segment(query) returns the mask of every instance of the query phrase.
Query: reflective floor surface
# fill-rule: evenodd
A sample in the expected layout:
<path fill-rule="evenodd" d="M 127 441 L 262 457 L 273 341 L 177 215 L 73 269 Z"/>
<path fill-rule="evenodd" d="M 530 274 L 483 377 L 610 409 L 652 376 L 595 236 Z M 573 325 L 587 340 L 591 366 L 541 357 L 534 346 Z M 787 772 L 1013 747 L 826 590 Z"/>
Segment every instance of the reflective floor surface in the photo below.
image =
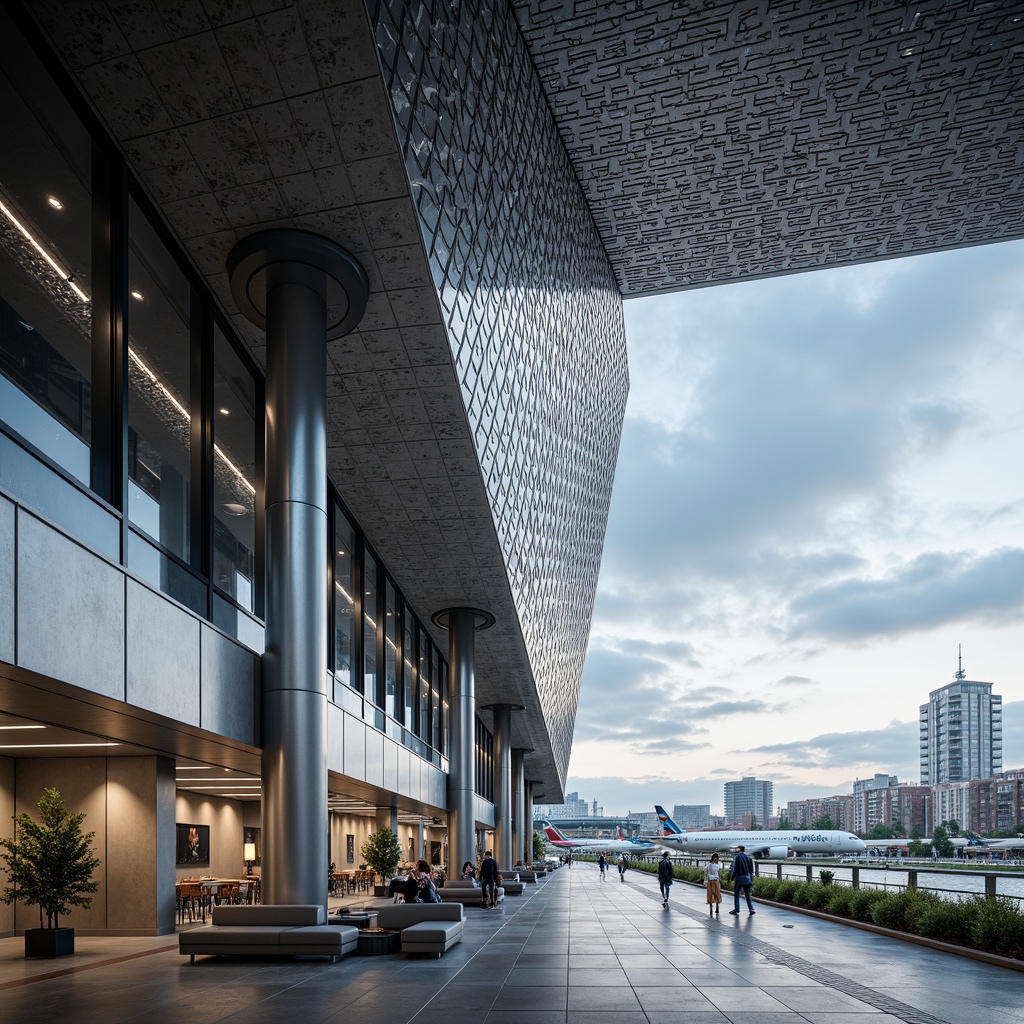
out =
<path fill-rule="evenodd" d="M 595 866 L 580 864 L 560 870 L 495 911 L 468 907 L 464 940 L 438 960 L 393 956 L 349 957 L 342 962 L 199 958 L 194 967 L 177 954 L 175 938 L 78 938 L 76 957 L 45 963 L 23 961 L 21 938 L 0 939 L 0 1020 L 4 1024 L 162 1022 L 266 1024 L 295 1021 L 379 1024 L 846 1024 L 1019 1024 L 1024 1017 L 1024 974 L 933 951 L 769 907 L 731 917 L 727 901 L 718 919 L 709 919 L 701 890 L 676 883 L 669 908 L 663 908 L 654 878 L 634 871 L 601 883 Z"/>

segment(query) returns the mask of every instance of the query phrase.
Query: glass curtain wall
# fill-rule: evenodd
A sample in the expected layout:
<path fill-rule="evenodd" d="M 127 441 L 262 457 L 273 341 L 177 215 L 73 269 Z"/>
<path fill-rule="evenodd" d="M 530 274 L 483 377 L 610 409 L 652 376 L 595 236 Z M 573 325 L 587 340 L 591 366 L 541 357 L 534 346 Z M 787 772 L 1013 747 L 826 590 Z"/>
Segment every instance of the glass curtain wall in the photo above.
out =
<path fill-rule="evenodd" d="M 337 680 L 356 689 L 359 685 L 358 675 L 353 671 L 356 619 L 354 568 L 356 537 L 354 526 L 341 510 L 335 506 L 334 606 L 334 669 Z"/>
<path fill-rule="evenodd" d="M 385 589 L 384 654 L 384 709 L 386 714 L 393 719 L 396 715 L 396 694 L 398 682 L 397 671 L 398 636 L 399 622 L 397 593 L 392 582 L 387 579 Z"/>
<path fill-rule="evenodd" d="M 377 574 L 378 564 L 370 552 L 364 550 L 363 592 L 364 596 L 363 613 L 363 693 L 366 698 L 379 706 L 381 702 L 377 690 L 377 672 L 378 592 Z"/>
<path fill-rule="evenodd" d="M 213 493 L 214 528 L 213 533 L 213 580 L 215 585 L 249 613 L 255 612 L 256 530 L 256 462 L 257 386 L 255 376 L 246 368 L 218 324 L 214 330 Z"/>
<path fill-rule="evenodd" d="M 84 486 L 91 484 L 92 402 L 92 233 L 93 199 L 92 143 L 90 134 L 27 48 L 23 46 L 4 16 L 0 23 L 5 35 L 4 67 L 0 70 L 0 272 L 0 413 L 7 425 Z"/>

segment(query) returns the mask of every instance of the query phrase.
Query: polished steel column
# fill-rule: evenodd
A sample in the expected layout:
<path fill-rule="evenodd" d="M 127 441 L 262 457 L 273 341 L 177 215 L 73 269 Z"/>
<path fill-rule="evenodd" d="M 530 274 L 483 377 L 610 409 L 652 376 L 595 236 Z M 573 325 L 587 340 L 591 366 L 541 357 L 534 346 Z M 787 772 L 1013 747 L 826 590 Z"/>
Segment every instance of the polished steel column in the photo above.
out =
<path fill-rule="evenodd" d="M 433 623 L 449 630 L 449 686 L 451 705 L 451 736 L 448 784 L 448 877 L 457 877 L 463 863 L 475 857 L 475 833 L 476 825 L 474 808 L 475 788 L 475 631 L 488 628 L 496 621 L 490 613 L 477 609 L 456 607 L 437 612 L 432 617 Z"/>
<path fill-rule="evenodd" d="M 511 768 L 512 772 L 512 787 L 513 855 L 513 863 L 523 859 L 524 808 L 525 804 L 524 758 L 526 751 L 520 748 L 515 748 L 512 752 Z"/>
<path fill-rule="evenodd" d="M 525 851 L 524 862 L 531 865 L 534 861 L 533 838 L 533 815 L 534 799 L 533 795 L 535 783 L 531 780 L 526 780 L 524 790 L 524 807 L 525 813 L 524 824 L 525 828 L 524 841 Z"/>
<path fill-rule="evenodd" d="M 495 816 L 494 839 L 494 856 L 501 868 L 510 868 L 513 864 L 512 775 L 511 719 L 513 706 L 509 704 L 496 704 L 491 706 L 493 717 L 494 763 L 494 800 Z"/>
<path fill-rule="evenodd" d="M 266 635 L 261 694 L 263 843 L 261 881 L 265 904 L 325 904 L 328 861 L 327 781 L 327 613 L 328 581 L 326 439 L 326 338 L 351 331 L 365 310 L 368 279 L 353 257 L 329 240 L 297 231 L 277 230 L 256 233 L 236 245 L 227 259 L 232 293 L 240 310 L 266 333 L 265 573 Z"/>

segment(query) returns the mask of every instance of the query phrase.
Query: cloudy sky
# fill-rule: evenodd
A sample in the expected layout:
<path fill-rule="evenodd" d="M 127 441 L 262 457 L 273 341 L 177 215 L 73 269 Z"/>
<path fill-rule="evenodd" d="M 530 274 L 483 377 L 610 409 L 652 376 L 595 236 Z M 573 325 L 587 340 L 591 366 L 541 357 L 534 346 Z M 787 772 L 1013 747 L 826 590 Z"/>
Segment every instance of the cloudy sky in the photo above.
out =
<path fill-rule="evenodd" d="M 1024 252 L 1024 241 L 630 301 L 625 305 L 631 385 L 567 788 L 615 813 L 652 809 L 653 803 L 707 803 L 722 812 L 722 781 L 752 774 L 775 781 L 775 801 L 851 791 L 853 780 L 884 770 L 917 781 L 917 710 L 930 691 L 951 681 L 961 643 L 968 678 L 994 682 L 1004 699 L 1004 766 L 1024 765 Z"/>

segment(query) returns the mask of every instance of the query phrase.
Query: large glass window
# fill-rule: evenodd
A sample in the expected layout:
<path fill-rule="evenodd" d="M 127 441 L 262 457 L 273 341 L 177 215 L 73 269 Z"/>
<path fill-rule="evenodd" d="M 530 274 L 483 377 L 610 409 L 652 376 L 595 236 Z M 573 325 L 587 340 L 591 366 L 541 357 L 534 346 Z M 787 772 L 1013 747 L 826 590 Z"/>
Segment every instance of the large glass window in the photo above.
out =
<path fill-rule="evenodd" d="M 430 742 L 433 749 L 440 750 L 440 663 L 439 653 L 436 647 L 432 647 L 431 666 L 430 730 Z"/>
<path fill-rule="evenodd" d="M 384 650 L 385 703 L 384 708 L 387 715 L 394 717 L 396 713 L 397 663 L 398 619 L 398 605 L 396 591 L 389 579 L 386 583 Z"/>
<path fill-rule="evenodd" d="M 348 518 L 336 507 L 335 514 L 334 595 L 334 656 L 335 674 L 338 680 L 347 685 L 358 687 L 358 674 L 353 672 L 353 657 L 356 622 L 355 611 L 355 593 L 353 577 L 353 558 L 355 546 L 355 530 Z"/>
<path fill-rule="evenodd" d="M 363 649 L 364 675 L 363 692 L 365 696 L 376 703 L 381 704 L 377 689 L 377 652 L 378 606 L 377 562 L 367 550 L 364 554 L 363 592 Z"/>
<path fill-rule="evenodd" d="M 409 731 L 415 731 L 414 720 L 415 698 L 415 673 L 414 620 L 407 607 L 403 619 L 403 642 L 402 647 L 403 669 L 403 712 L 402 723 Z"/>
<path fill-rule="evenodd" d="M 426 742 L 429 742 L 428 714 L 430 679 L 430 641 L 424 632 L 420 631 L 419 636 L 420 649 L 418 662 L 416 726 L 415 731 L 417 736 Z"/>
<path fill-rule="evenodd" d="M 220 328 L 216 326 L 214 336 L 213 484 L 214 529 L 213 534 L 213 579 L 215 584 L 249 612 L 255 610 L 256 463 L 257 397 L 256 382 Z"/>
<path fill-rule="evenodd" d="M 4 14 L 0 14 L 5 59 L 0 74 L 0 290 L 0 418 L 85 485 L 90 485 L 92 321 L 91 304 L 92 149 L 90 136 Z"/>
<path fill-rule="evenodd" d="M 131 522 L 187 563 L 192 557 L 190 440 L 191 432 L 191 290 L 187 277 L 133 199 L 129 207 L 129 305 L 128 309 L 129 377 L 128 419 L 129 515 Z"/>

